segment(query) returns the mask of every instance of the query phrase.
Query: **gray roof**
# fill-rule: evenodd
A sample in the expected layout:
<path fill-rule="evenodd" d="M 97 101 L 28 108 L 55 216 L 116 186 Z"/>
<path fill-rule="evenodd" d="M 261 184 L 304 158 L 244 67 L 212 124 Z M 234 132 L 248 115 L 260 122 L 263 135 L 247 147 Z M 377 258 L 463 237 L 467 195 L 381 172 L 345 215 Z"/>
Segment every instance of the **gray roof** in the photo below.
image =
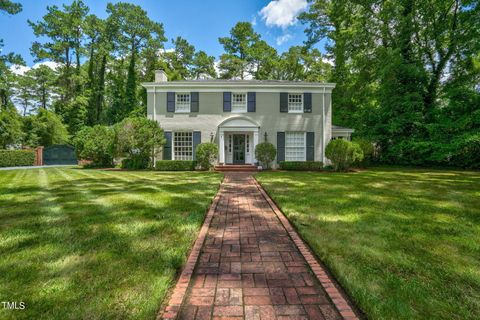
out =
<path fill-rule="evenodd" d="M 341 131 L 355 132 L 354 131 L 354 129 L 338 126 L 336 125 L 332 125 L 332 130 Z"/>

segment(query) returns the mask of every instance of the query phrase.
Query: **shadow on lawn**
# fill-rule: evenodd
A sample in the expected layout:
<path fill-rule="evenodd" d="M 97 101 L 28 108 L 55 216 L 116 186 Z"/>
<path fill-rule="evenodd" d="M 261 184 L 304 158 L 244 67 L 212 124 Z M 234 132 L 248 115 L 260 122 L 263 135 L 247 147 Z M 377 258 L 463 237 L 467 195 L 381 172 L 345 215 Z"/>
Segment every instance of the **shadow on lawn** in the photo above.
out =
<path fill-rule="evenodd" d="M 25 312 L 15 315 L 25 319 L 34 317 L 53 318 L 95 318 L 153 317 L 176 272 L 181 266 L 202 221 L 207 207 L 216 191 L 214 178 L 188 178 L 177 175 L 150 176 L 146 178 L 130 172 L 120 178 L 101 176 L 85 171 L 86 176 L 73 173 L 70 181 L 58 179 L 49 184 L 47 189 L 30 185 L 13 189 L 0 187 L 0 193 L 7 196 L 2 204 L 0 233 L 5 241 L 0 245 L 2 284 L 0 295 L 1 301 L 26 301 L 29 307 Z"/>
<path fill-rule="evenodd" d="M 480 218 L 480 201 L 478 195 L 480 188 L 480 175 L 474 172 L 421 170 L 400 171 L 378 169 L 354 174 L 274 173 L 259 174 L 258 179 L 325 263 L 329 266 L 366 313 L 371 317 L 400 318 L 475 318 L 479 311 L 480 279 L 474 271 L 480 268 L 479 226 Z"/>

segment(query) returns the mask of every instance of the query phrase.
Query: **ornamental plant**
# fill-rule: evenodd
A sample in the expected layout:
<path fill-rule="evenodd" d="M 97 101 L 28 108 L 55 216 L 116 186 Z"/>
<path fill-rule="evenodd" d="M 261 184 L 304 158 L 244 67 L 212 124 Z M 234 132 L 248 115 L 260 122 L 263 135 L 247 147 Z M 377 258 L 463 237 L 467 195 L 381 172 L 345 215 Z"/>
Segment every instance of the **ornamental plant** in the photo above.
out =
<path fill-rule="evenodd" d="M 346 171 L 350 168 L 351 164 L 357 161 L 362 161 L 363 157 L 363 152 L 360 146 L 356 143 L 340 139 L 330 141 L 325 150 L 327 158 L 332 162 L 335 171 Z"/>
<path fill-rule="evenodd" d="M 218 146 L 214 143 L 209 142 L 211 143 L 202 143 L 196 146 L 196 158 L 197 162 L 201 168 L 201 169 L 205 170 L 209 170 L 212 169 L 215 164 L 217 160 L 218 152 Z"/>
<path fill-rule="evenodd" d="M 276 154 L 276 150 L 275 146 L 271 143 L 267 142 L 262 142 L 264 143 L 259 143 L 255 148 L 255 156 L 256 158 L 265 168 L 270 169 L 271 165 L 270 167 L 271 162 L 275 159 Z"/>

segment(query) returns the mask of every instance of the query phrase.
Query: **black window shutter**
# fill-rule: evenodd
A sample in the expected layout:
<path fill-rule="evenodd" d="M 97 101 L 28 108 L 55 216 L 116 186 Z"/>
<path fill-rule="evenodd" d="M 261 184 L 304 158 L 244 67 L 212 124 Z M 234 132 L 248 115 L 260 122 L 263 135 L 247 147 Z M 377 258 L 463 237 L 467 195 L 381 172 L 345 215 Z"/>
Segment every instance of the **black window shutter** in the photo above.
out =
<path fill-rule="evenodd" d="M 163 147 L 163 160 L 172 160 L 172 132 L 164 132 L 164 134 L 166 141 L 165 145 Z"/>
<path fill-rule="evenodd" d="M 231 112 L 231 92 L 223 92 L 223 111 L 226 112 Z"/>
<path fill-rule="evenodd" d="M 175 112 L 175 92 L 167 92 L 167 112 Z"/>
<path fill-rule="evenodd" d="M 192 92 L 190 93 L 191 99 L 191 112 L 199 112 L 199 93 L 197 92 Z"/>
<path fill-rule="evenodd" d="M 285 161 L 285 132 L 277 132 L 277 163 L 279 163 L 281 161 Z"/>
<path fill-rule="evenodd" d="M 247 111 L 250 112 L 256 112 L 256 92 L 248 92 L 247 95 Z"/>
<path fill-rule="evenodd" d="M 201 132 L 199 131 L 194 131 L 193 134 L 193 160 L 196 160 L 196 150 L 197 146 L 201 143 Z"/>
<path fill-rule="evenodd" d="M 314 157 L 315 147 L 314 148 L 315 140 L 315 136 L 314 132 L 307 132 L 306 135 L 306 160 L 309 161 L 314 161 Z"/>
<path fill-rule="evenodd" d="M 288 112 L 288 93 L 282 92 L 280 94 L 280 112 Z"/>
<path fill-rule="evenodd" d="M 312 111 L 312 94 L 310 93 L 304 93 L 304 113 L 311 113 Z"/>

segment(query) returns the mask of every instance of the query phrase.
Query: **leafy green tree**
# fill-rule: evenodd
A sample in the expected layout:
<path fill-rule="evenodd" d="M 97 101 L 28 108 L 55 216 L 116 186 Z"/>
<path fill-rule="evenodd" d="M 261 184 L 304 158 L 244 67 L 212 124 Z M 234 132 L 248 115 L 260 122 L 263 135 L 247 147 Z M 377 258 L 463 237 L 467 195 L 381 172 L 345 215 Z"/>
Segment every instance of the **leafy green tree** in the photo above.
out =
<path fill-rule="evenodd" d="M 39 109 L 38 113 L 33 120 L 32 132 L 28 138 L 29 142 L 35 141 L 39 145 L 44 146 L 48 146 L 56 144 L 63 144 L 69 142 L 69 135 L 66 127 L 63 123 L 61 118 L 53 112 L 45 109 Z"/>
<path fill-rule="evenodd" d="M 15 101 L 17 105 L 22 107 L 23 110 L 22 113 L 24 117 L 27 113 L 27 112 L 31 110 L 34 104 L 33 98 L 34 100 L 33 87 L 35 86 L 35 82 L 28 72 L 23 75 L 16 75 L 14 102 Z"/>
<path fill-rule="evenodd" d="M 191 70 L 195 53 L 195 47 L 186 40 L 181 37 L 176 38 L 171 40 L 174 47 L 172 51 L 166 51 L 161 55 L 166 61 L 168 63 L 169 69 L 174 74 L 172 78 L 181 80 L 191 78 L 192 76 Z"/>
<path fill-rule="evenodd" d="M 114 128 L 110 126 L 96 125 L 95 126 L 82 128 L 77 134 L 73 140 L 73 143 L 76 148 L 78 158 L 92 161 L 92 166 L 105 167 L 112 167 L 115 153 L 115 145 L 116 141 Z"/>
<path fill-rule="evenodd" d="M 10 15 L 16 14 L 22 11 L 22 5 L 19 3 L 13 2 L 9 0 L 1 0 L 0 3 L 0 12 L 5 12 L 8 14 L 12 14 Z"/>
<path fill-rule="evenodd" d="M 195 53 L 193 60 L 192 75 L 195 78 L 199 78 L 200 74 L 204 74 L 208 75 L 213 78 L 216 78 L 217 76 L 214 65 L 215 61 L 215 57 L 211 56 L 208 56 L 207 52 L 201 51 L 199 51 Z"/>
<path fill-rule="evenodd" d="M 32 88 L 32 92 L 33 98 L 35 102 L 36 108 L 48 109 L 51 105 L 56 97 L 56 81 L 58 76 L 55 70 L 45 65 L 41 65 L 36 68 L 31 69 L 27 73 L 31 78 L 33 83 Z"/>
<path fill-rule="evenodd" d="M 82 0 L 75 0 L 69 5 L 63 5 L 61 10 L 58 6 L 47 6 L 47 13 L 43 16 L 42 20 L 36 23 L 29 20 L 28 21 L 34 32 L 35 36 L 45 38 L 46 42 L 35 41 L 32 45 L 31 50 L 32 54 L 36 57 L 36 61 L 49 60 L 54 61 L 60 64 L 59 70 L 60 72 L 59 82 L 60 94 L 60 100 L 65 103 L 71 99 L 82 90 L 80 84 L 76 81 L 80 72 L 81 63 L 81 59 L 84 54 L 84 49 L 83 45 L 84 39 L 85 19 L 89 10 Z"/>
<path fill-rule="evenodd" d="M 21 117 L 13 106 L 10 106 L 0 109 L 0 148 L 3 149 L 7 148 L 8 146 L 20 144 L 23 137 Z"/>
<path fill-rule="evenodd" d="M 163 131 L 160 127 L 157 121 L 151 120 L 144 117 L 134 117 L 125 119 L 117 125 L 117 152 L 121 155 L 125 155 L 128 159 L 136 161 L 145 165 L 153 165 L 153 158 L 155 151 L 161 148 L 165 142 Z"/>
<path fill-rule="evenodd" d="M 231 29 L 229 37 L 223 37 L 219 38 L 219 42 L 224 46 L 225 54 L 221 54 L 219 66 L 222 72 L 221 76 L 224 78 L 236 78 L 244 79 L 247 74 L 252 74 L 253 52 L 253 48 L 260 39 L 260 35 L 254 31 L 251 23 L 247 22 L 239 22 Z"/>
<path fill-rule="evenodd" d="M 21 56 L 13 53 L 2 54 L 2 49 L 4 45 L 2 39 L 0 39 L 0 110 L 8 107 L 11 103 L 11 98 L 13 94 L 12 89 L 15 85 L 16 76 L 11 72 L 10 68 L 13 64 L 24 65 L 24 61 Z"/>
<path fill-rule="evenodd" d="M 138 108 L 139 102 L 137 94 L 139 84 L 137 70 L 137 61 L 140 51 L 144 49 L 150 44 L 155 43 L 159 48 L 165 40 L 163 25 L 153 21 L 148 17 L 146 12 L 139 6 L 127 3 L 120 2 L 115 4 L 109 3 L 107 6 L 107 12 L 109 16 L 107 20 L 110 25 L 114 26 L 116 47 L 120 55 L 128 56 L 129 61 L 127 75 L 125 85 L 125 95 L 122 109 L 119 113 L 124 117 L 133 111 Z"/>

